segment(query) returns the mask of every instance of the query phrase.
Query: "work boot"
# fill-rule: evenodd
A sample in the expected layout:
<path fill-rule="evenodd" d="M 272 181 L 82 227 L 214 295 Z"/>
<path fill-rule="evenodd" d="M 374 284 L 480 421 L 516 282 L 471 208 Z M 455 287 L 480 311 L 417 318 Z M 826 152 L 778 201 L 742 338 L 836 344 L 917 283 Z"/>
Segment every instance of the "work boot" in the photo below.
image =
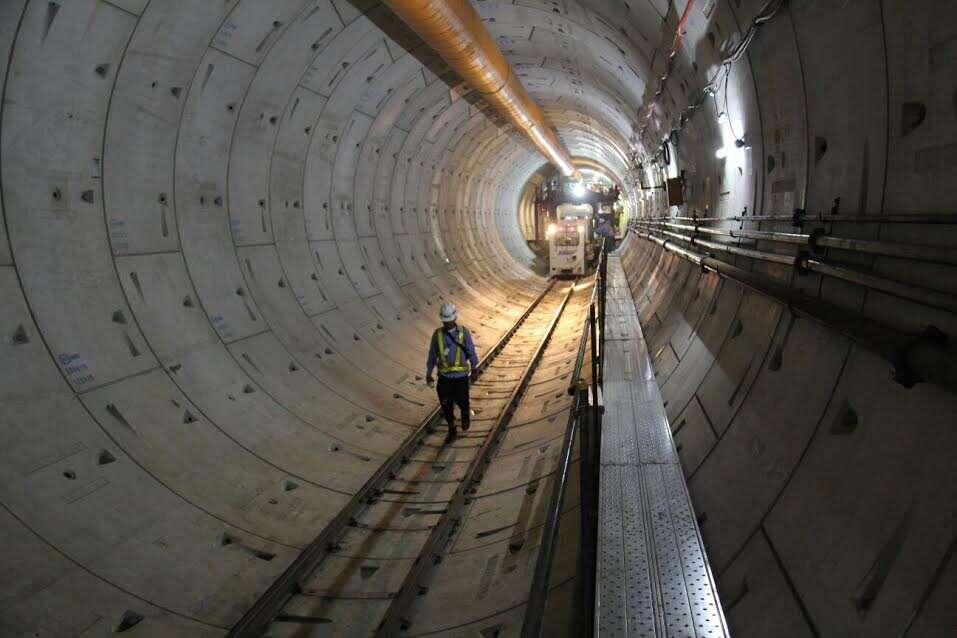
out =
<path fill-rule="evenodd" d="M 463 431 L 468 431 L 470 427 L 470 420 L 468 419 L 463 419 L 462 422 L 461 426 Z"/>
<path fill-rule="evenodd" d="M 451 444 L 456 438 L 457 434 L 456 429 L 453 424 L 450 428 L 445 440 L 445 444 Z"/>

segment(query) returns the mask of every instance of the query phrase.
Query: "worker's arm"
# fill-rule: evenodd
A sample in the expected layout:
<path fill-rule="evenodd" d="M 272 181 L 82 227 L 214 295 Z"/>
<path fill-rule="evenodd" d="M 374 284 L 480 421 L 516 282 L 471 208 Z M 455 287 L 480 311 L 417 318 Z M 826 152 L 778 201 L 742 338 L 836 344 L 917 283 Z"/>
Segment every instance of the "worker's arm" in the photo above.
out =
<path fill-rule="evenodd" d="M 433 379 L 432 376 L 432 371 L 437 362 L 437 353 L 435 340 L 433 337 L 430 341 L 430 346 L 427 360 L 426 383 L 431 383 Z"/>
<path fill-rule="evenodd" d="M 470 362 L 473 371 L 477 370 L 479 363 L 471 333 L 470 331 L 466 331 L 465 340 L 465 350 Z"/>

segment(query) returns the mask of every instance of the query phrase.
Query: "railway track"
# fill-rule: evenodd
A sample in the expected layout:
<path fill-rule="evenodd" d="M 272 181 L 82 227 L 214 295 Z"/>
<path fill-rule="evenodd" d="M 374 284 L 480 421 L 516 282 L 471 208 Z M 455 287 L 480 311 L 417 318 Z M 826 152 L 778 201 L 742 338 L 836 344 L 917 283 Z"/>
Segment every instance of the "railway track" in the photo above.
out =
<path fill-rule="evenodd" d="M 231 630 L 229 637 L 311 638 L 315 636 L 386 636 L 413 635 L 420 628 L 458 622 L 441 620 L 447 586 L 432 590 L 430 583 L 443 579 L 443 563 L 462 527 L 468 527 L 468 511 L 481 494 L 495 493 L 499 482 L 490 470 L 497 455 L 511 453 L 501 448 L 510 427 L 541 423 L 568 407 L 569 355 L 578 343 L 591 291 L 584 286 L 554 284 L 544 291 L 483 359 L 478 380 L 471 386 L 472 428 L 450 445 L 444 444 L 446 429 L 436 409 L 362 488 L 356 496 Z M 530 578 L 513 593 L 521 603 L 526 595 Z M 515 534 L 504 528 L 491 532 L 489 542 L 500 540 L 503 532 Z M 556 430 L 545 437 L 561 437 L 562 432 Z"/>

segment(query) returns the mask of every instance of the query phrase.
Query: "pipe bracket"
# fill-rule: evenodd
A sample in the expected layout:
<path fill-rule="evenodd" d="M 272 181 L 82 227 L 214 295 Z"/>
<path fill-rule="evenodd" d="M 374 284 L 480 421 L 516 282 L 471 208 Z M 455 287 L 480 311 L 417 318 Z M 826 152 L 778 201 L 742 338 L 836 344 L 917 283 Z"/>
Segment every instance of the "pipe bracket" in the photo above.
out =
<path fill-rule="evenodd" d="M 834 216 L 839 214 L 840 208 L 841 197 L 834 197 L 833 204 L 830 210 L 830 215 Z"/>
<path fill-rule="evenodd" d="M 793 210 L 792 221 L 792 225 L 798 228 L 803 228 L 805 221 L 806 213 L 806 209 L 796 208 Z"/>
<path fill-rule="evenodd" d="M 567 389 L 568 395 L 573 396 L 578 392 L 588 389 L 589 385 L 583 378 L 578 378 L 575 383 L 571 384 Z"/>
<path fill-rule="evenodd" d="M 807 262 L 810 257 L 808 252 L 802 250 L 796 254 L 793 264 L 796 271 L 799 276 L 805 276 L 811 274 L 810 270 L 807 266 Z"/>
<path fill-rule="evenodd" d="M 909 362 L 910 351 L 917 345 L 924 344 L 941 347 L 947 342 L 948 335 L 933 325 L 927 325 L 920 334 L 915 335 L 894 355 L 892 363 L 894 367 L 893 379 L 898 383 L 908 389 L 912 388 L 915 384 L 926 380 Z"/>

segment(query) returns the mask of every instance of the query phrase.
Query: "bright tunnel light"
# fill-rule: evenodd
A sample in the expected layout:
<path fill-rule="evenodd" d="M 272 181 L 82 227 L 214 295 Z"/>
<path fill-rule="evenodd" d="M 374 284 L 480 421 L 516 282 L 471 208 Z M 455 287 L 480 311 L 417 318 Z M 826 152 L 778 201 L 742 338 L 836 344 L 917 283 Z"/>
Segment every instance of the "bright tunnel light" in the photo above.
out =
<path fill-rule="evenodd" d="M 551 223 L 546 227 L 545 235 L 546 239 L 551 239 L 555 235 L 557 231 L 557 227 L 555 223 Z"/>
<path fill-rule="evenodd" d="M 585 192 L 585 186 L 583 182 L 578 182 L 572 185 L 572 193 L 577 197 L 581 197 Z"/>

